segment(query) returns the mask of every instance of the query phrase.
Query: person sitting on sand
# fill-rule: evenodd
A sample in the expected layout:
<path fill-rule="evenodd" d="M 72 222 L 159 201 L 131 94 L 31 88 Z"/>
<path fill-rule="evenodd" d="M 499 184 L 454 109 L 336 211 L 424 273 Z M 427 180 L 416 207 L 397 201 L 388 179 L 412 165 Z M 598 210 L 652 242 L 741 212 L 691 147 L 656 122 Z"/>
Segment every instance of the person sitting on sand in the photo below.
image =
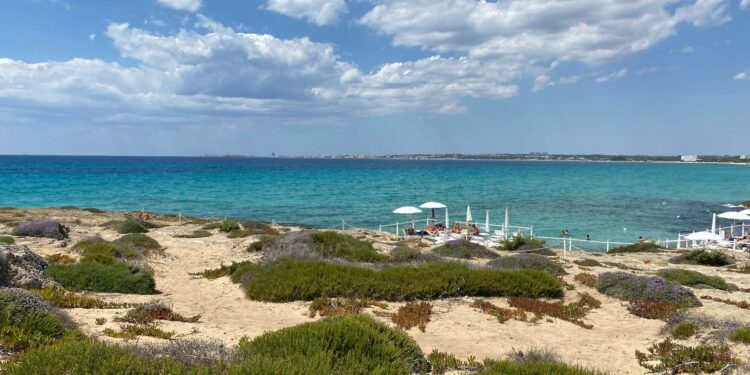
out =
<path fill-rule="evenodd" d="M 460 234 L 462 229 L 461 225 L 458 223 L 457 223 L 453 226 L 452 233 Z"/>
<path fill-rule="evenodd" d="M 146 209 L 143 209 L 139 212 L 138 217 L 139 219 L 143 221 L 148 221 L 150 218 L 150 216 L 147 211 L 144 210 Z"/>
<path fill-rule="evenodd" d="M 429 225 L 426 229 L 426 233 L 429 235 L 434 235 L 436 233 L 437 229 L 435 226 L 431 225 Z"/>
<path fill-rule="evenodd" d="M 479 236 L 480 233 L 479 228 L 476 224 L 473 224 L 472 227 L 472 235 L 477 236 Z"/>

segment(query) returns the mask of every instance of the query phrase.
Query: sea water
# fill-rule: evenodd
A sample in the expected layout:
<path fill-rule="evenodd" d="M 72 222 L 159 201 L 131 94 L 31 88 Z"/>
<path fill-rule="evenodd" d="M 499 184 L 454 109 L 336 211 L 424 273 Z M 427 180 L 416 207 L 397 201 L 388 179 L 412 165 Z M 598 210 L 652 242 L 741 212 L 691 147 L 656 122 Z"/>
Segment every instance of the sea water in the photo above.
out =
<path fill-rule="evenodd" d="M 750 200 L 750 166 L 730 165 L 662 163 L 414 160 L 307 159 L 148 157 L 100 157 L 0 156 L 0 206 L 29 207 L 72 206 L 119 210 L 139 210 L 200 216 L 222 216 L 301 224 L 322 228 L 337 226 L 344 220 L 350 225 L 375 229 L 380 224 L 392 223 L 405 218 L 391 213 L 397 207 L 435 201 L 448 205 L 452 220 L 465 221 L 466 206 L 470 205 L 475 220 L 484 223 L 486 210 L 490 210 L 492 223 L 502 223 L 505 207 L 509 208 L 511 225 L 532 226 L 536 235 L 559 236 L 561 229 L 568 229 L 573 237 L 584 238 L 588 233 L 592 240 L 633 241 L 641 236 L 657 239 L 675 239 L 678 234 L 710 227 L 711 213 L 727 211 L 723 204 Z M 424 219 L 430 213 L 426 212 L 413 218 Z M 436 217 L 443 219 L 444 211 L 438 210 Z"/>

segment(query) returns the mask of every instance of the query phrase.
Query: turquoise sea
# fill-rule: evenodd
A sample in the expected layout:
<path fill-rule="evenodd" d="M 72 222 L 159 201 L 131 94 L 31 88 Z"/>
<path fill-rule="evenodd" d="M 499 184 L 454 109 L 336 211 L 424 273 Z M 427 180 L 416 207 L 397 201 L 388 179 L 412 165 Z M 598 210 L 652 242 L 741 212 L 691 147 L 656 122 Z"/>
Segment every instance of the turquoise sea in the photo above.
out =
<path fill-rule="evenodd" d="M 633 241 L 640 235 L 655 239 L 675 238 L 678 233 L 704 229 L 710 225 L 710 213 L 727 211 L 723 204 L 750 200 L 750 166 L 691 164 L 500 161 L 455 161 L 227 158 L 0 156 L 0 206 L 29 207 L 73 206 L 123 210 L 147 209 L 158 212 L 205 216 L 225 216 L 329 227 L 340 224 L 342 219 L 358 227 L 377 228 L 378 224 L 394 222 L 400 218 L 390 212 L 402 205 L 418 205 L 426 201 L 439 201 L 448 205 L 454 220 L 463 220 L 467 204 L 471 205 L 475 218 L 483 222 L 485 209 L 491 210 L 492 221 L 500 224 L 504 207 L 510 207 L 511 225 L 532 226 L 537 234 L 555 236 L 565 227 L 578 239 L 588 234 L 596 240 Z"/>

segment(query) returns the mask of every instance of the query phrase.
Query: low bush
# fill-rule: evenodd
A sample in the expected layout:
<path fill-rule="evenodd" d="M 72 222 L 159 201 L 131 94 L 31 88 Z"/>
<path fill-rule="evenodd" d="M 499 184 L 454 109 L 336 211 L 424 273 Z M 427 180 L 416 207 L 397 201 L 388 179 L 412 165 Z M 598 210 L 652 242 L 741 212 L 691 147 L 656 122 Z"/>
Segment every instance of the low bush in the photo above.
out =
<path fill-rule="evenodd" d="M 657 272 L 658 275 L 668 280 L 677 282 L 683 285 L 694 287 L 708 287 L 723 290 L 731 290 L 731 284 L 727 284 L 725 280 L 720 277 L 710 276 L 695 271 L 679 269 L 662 269 Z"/>
<path fill-rule="evenodd" d="M 697 332 L 698 328 L 696 324 L 690 321 L 686 321 L 678 324 L 671 330 L 671 334 L 673 338 L 678 339 L 683 339 L 681 340 L 687 339 L 693 336 Z"/>
<path fill-rule="evenodd" d="M 611 249 L 608 253 L 612 254 L 627 253 L 654 252 L 659 252 L 665 249 L 664 248 L 652 242 L 640 242 L 630 245 L 625 245 Z"/>
<path fill-rule="evenodd" d="M 437 351 L 439 350 L 436 349 L 428 355 L 428 359 L 432 367 L 432 374 L 441 375 L 448 371 L 452 371 L 456 370 L 461 371 L 468 371 L 474 373 L 484 368 L 484 364 L 478 361 L 473 357 L 471 357 L 465 361 L 458 359 L 455 355 Z"/>
<path fill-rule="evenodd" d="M 420 331 L 425 332 L 427 323 L 429 322 L 432 311 L 432 305 L 427 302 L 409 302 L 399 308 L 396 313 L 390 314 L 391 320 L 397 326 L 406 330 L 416 326 L 418 327 Z"/>
<path fill-rule="evenodd" d="M 195 323 L 199 321 L 202 315 L 199 315 L 188 317 L 173 312 L 171 308 L 159 303 L 150 303 L 138 306 L 135 308 L 130 310 L 122 317 L 115 318 L 115 321 L 136 324 L 149 324 L 158 320 L 184 322 L 191 323 Z"/>
<path fill-rule="evenodd" d="M 120 223 L 117 227 L 117 232 L 121 234 L 140 233 L 146 233 L 150 230 L 143 224 L 146 222 L 131 217 Z"/>
<path fill-rule="evenodd" d="M 159 242 L 144 234 L 140 233 L 129 233 L 112 242 L 113 244 L 126 254 L 138 254 L 139 257 L 149 256 L 153 254 L 163 254 L 163 249 Z"/>
<path fill-rule="evenodd" d="M 261 222 L 245 220 L 241 222 L 242 229 L 257 235 L 264 235 L 262 234 L 268 235 L 275 236 L 280 234 L 279 231 L 271 227 L 269 224 Z"/>
<path fill-rule="evenodd" d="M 8 289 L 0 289 L 0 343 L 12 351 L 23 350 L 51 344 L 72 334 L 72 331 L 68 328 L 73 326 L 69 319 L 61 312 L 55 309 L 33 293 L 20 289 L 10 288 Z"/>
<path fill-rule="evenodd" d="M 5 244 L 10 245 L 15 244 L 15 240 L 14 238 L 10 236 L 6 236 L 0 235 L 0 244 Z"/>
<path fill-rule="evenodd" d="M 234 239 L 239 238 L 243 238 L 251 236 L 256 234 L 254 231 L 241 229 L 239 230 L 234 230 L 230 232 L 227 236 L 227 238 Z"/>
<path fill-rule="evenodd" d="M 243 262 L 234 262 L 230 265 L 226 266 L 222 265 L 220 268 L 214 269 L 204 270 L 203 272 L 192 274 L 190 275 L 199 276 L 206 279 L 213 280 L 221 277 L 233 275 L 238 269 L 242 269 L 253 264 L 247 260 Z"/>
<path fill-rule="evenodd" d="M 555 278 L 546 273 L 534 270 L 506 271 L 487 269 L 473 269 L 459 263 L 431 263 L 415 266 L 393 266 L 379 271 L 342 264 L 333 264 L 321 261 L 308 261 L 296 259 L 283 259 L 275 262 L 248 267 L 246 272 L 235 271 L 231 276 L 234 281 L 242 280 L 249 298 L 255 300 L 275 302 L 310 300 L 323 296 L 332 297 L 365 298 L 393 301 L 442 298 L 461 296 L 503 296 L 562 297 L 562 287 Z"/>
<path fill-rule="evenodd" d="M 126 258 L 134 259 L 138 257 L 138 254 L 131 252 L 126 253 L 113 244 L 100 239 L 91 239 L 78 242 L 73 248 L 81 253 L 81 262 L 93 262 L 105 265 L 111 265 Z"/>
<path fill-rule="evenodd" d="M 100 299 L 83 296 L 77 294 L 58 287 L 49 287 L 44 289 L 30 290 L 54 306 L 67 309 L 73 308 L 96 309 L 117 309 L 135 307 L 140 304 L 124 303 L 106 302 Z"/>
<path fill-rule="evenodd" d="M 38 220 L 36 221 L 24 222 L 15 227 L 12 234 L 16 236 L 37 237 L 50 238 L 60 240 L 67 239 L 68 237 L 69 229 L 55 220 Z"/>
<path fill-rule="evenodd" d="M 575 281 L 592 288 L 596 286 L 596 281 L 597 283 L 598 278 L 596 275 L 588 273 L 582 273 L 574 275 L 574 279 Z"/>
<path fill-rule="evenodd" d="M 309 240 L 313 251 L 329 258 L 339 258 L 354 261 L 375 263 L 373 262 L 385 262 L 389 257 L 379 253 L 375 250 L 370 242 L 359 240 L 349 235 L 341 234 L 331 231 L 310 233 Z"/>
<path fill-rule="evenodd" d="M 509 353 L 508 357 L 510 361 L 518 363 L 533 362 L 537 362 L 556 363 L 560 362 L 560 355 L 549 347 L 537 348 L 532 347 L 526 350 L 514 350 Z"/>
<path fill-rule="evenodd" d="M 73 258 L 65 254 L 60 253 L 56 253 L 51 255 L 47 257 L 46 258 L 48 262 L 56 264 L 71 264 L 77 262 Z"/>
<path fill-rule="evenodd" d="M 717 267 L 729 265 L 734 263 L 734 261 L 721 251 L 716 251 L 701 249 L 697 250 L 693 250 L 670 259 L 668 262 L 678 264 L 686 264 L 710 266 L 717 266 Z"/>
<path fill-rule="evenodd" d="M 48 268 L 48 275 L 67 289 L 74 291 L 86 290 L 96 292 L 104 292 L 138 294 L 156 294 L 155 282 L 151 274 L 142 270 L 138 267 L 122 263 L 108 265 L 91 262 L 78 263 L 80 264 L 62 265 L 53 265 Z"/>
<path fill-rule="evenodd" d="M 364 299 L 333 299 L 324 297 L 320 297 L 312 301 L 308 308 L 310 317 L 313 318 L 317 315 L 321 317 L 347 316 L 359 314 L 365 308 L 375 305 L 385 308 L 387 305 L 383 303 L 379 303 L 372 300 Z"/>
<path fill-rule="evenodd" d="M 652 300 L 673 303 L 681 307 L 690 307 L 701 306 L 700 302 L 691 291 L 675 282 L 669 281 L 659 277 L 640 276 L 624 272 L 607 272 L 600 275 L 596 286 L 597 290 L 602 293 L 623 300 Z"/>
<path fill-rule="evenodd" d="M 389 261 L 393 263 L 415 263 L 436 262 L 441 260 L 440 257 L 430 253 L 423 253 L 422 251 L 405 246 L 400 246 L 390 251 L 390 257 Z"/>
<path fill-rule="evenodd" d="M 534 250 L 543 249 L 545 246 L 545 241 L 540 239 L 534 238 L 517 236 L 506 240 L 501 241 L 500 245 L 496 246 L 498 250 L 508 251 L 525 250 Z"/>
<path fill-rule="evenodd" d="M 629 266 L 622 263 L 614 262 L 602 262 L 604 265 L 616 268 L 627 271 L 642 271 L 642 269 L 635 267 Z"/>
<path fill-rule="evenodd" d="M 488 262 L 487 266 L 494 269 L 507 270 L 523 270 L 530 269 L 543 271 L 555 276 L 561 276 L 567 274 L 561 265 L 543 256 L 532 254 L 513 254 L 515 255 L 501 257 Z"/>
<path fill-rule="evenodd" d="M 652 300 L 637 299 L 629 302 L 627 308 L 630 313 L 636 316 L 648 319 L 658 319 L 663 320 L 668 318 L 675 314 L 680 308 L 680 306 L 676 304 L 668 302 Z"/>
<path fill-rule="evenodd" d="M 750 344 L 750 326 L 741 328 L 735 330 L 731 333 L 729 338 L 734 341 L 740 342 L 746 344 Z"/>
<path fill-rule="evenodd" d="M 499 255 L 493 251 L 479 244 L 476 244 L 464 239 L 460 239 L 458 240 L 452 240 L 432 250 L 433 253 L 446 257 L 462 259 L 471 259 L 478 258 L 493 259 L 498 257 Z"/>
<path fill-rule="evenodd" d="M 220 232 L 229 233 L 233 231 L 240 230 L 240 226 L 238 222 L 233 220 L 225 220 L 221 222 L 220 222 L 217 228 Z"/>
<path fill-rule="evenodd" d="M 604 267 L 604 265 L 596 260 L 592 259 L 580 259 L 582 260 L 576 260 L 572 262 L 580 266 L 589 267 Z"/>
<path fill-rule="evenodd" d="M 205 230 L 196 230 L 189 234 L 177 235 L 173 236 L 176 238 L 202 238 L 209 237 L 213 234 Z"/>
<path fill-rule="evenodd" d="M 602 373 L 594 370 L 585 369 L 580 367 L 567 365 L 561 363 L 539 362 L 524 362 L 520 363 L 507 361 L 486 361 L 484 370 L 477 373 L 477 375 L 535 375 L 544 374 L 567 375 L 602 375 Z"/>
<path fill-rule="evenodd" d="M 257 241 L 250 244 L 247 248 L 247 252 L 259 252 L 275 243 L 277 237 L 268 235 L 262 235 Z"/>
<path fill-rule="evenodd" d="M 510 306 L 534 314 L 537 320 L 546 315 L 572 323 L 587 329 L 593 329 L 592 325 L 586 323 L 581 320 L 593 309 L 601 307 L 601 302 L 586 293 L 580 293 L 578 301 L 570 303 L 566 305 L 561 301 L 548 302 L 543 300 L 525 297 L 510 297 L 509 302 Z"/>
<path fill-rule="evenodd" d="M 164 331 L 154 324 L 149 325 L 139 324 L 125 324 L 120 326 L 120 330 L 118 331 L 107 327 L 103 332 L 104 335 L 115 338 L 121 338 L 127 340 L 131 340 L 136 338 L 139 336 L 146 336 L 169 340 L 174 336 L 175 332 L 171 331 Z"/>
<path fill-rule="evenodd" d="M 694 347 L 684 346 L 675 343 L 668 339 L 664 341 L 653 345 L 647 349 L 647 353 L 636 351 L 636 359 L 641 366 L 653 372 L 659 372 L 676 373 L 680 372 L 697 373 L 712 373 L 723 369 L 728 365 L 736 364 L 737 362 L 727 345 L 702 345 Z"/>
<path fill-rule="evenodd" d="M 230 368 L 230 373 L 273 374 L 406 374 L 430 372 L 430 366 L 416 342 L 405 333 L 395 330 L 368 317 L 358 315 L 347 317 L 336 317 L 318 322 L 308 323 L 264 334 L 251 341 L 242 340 L 237 351 L 237 363 Z"/>

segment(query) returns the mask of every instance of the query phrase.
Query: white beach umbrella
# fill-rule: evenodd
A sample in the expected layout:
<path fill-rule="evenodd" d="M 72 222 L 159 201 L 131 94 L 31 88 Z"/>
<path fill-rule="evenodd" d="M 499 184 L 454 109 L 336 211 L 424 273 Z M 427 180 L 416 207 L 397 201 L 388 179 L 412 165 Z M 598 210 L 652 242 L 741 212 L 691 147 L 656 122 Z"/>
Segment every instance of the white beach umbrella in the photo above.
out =
<path fill-rule="evenodd" d="M 398 208 L 392 211 L 395 214 L 410 215 L 420 213 L 422 212 L 422 210 L 416 207 L 410 206 L 404 206 Z"/>
<path fill-rule="evenodd" d="M 739 211 L 740 214 L 742 214 L 750 216 L 750 209 L 745 209 L 747 210 Z"/>
<path fill-rule="evenodd" d="M 719 218 L 734 220 L 746 221 L 750 221 L 750 216 L 742 213 L 741 212 L 729 211 L 718 215 Z"/>
<path fill-rule="evenodd" d="M 685 236 L 685 239 L 695 241 L 719 241 L 723 239 L 720 235 L 706 231 L 700 232 L 695 232 Z"/>
<path fill-rule="evenodd" d="M 432 217 L 434 220 L 435 216 L 435 209 L 442 209 L 446 208 L 447 210 L 447 206 L 441 203 L 437 202 L 427 202 L 420 205 L 419 208 L 426 209 L 431 209 L 432 211 Z"/>
<path fill-rule="evenodd" d="M 471 210 L 470 206 L 467 206 L 466 219 L 467 223 L 469 223 L 473 221 Z"/>

